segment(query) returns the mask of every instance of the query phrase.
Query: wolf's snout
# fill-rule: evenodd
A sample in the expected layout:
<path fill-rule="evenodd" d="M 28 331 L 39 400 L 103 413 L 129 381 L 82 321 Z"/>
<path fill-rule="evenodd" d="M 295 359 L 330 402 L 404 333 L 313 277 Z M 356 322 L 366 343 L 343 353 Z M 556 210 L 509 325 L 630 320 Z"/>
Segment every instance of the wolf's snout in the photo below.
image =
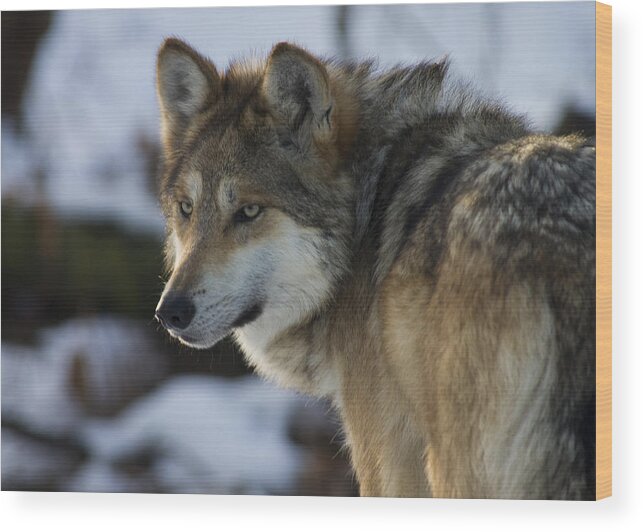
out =
<path fill-rule="evenodd" d="M 182 330 L 188 327 L 192 320 L 196 312 L 196 307 L 190 298 L 180 295 L 167 297 L 156 310 L 155 316 L 166 329 Z"/>

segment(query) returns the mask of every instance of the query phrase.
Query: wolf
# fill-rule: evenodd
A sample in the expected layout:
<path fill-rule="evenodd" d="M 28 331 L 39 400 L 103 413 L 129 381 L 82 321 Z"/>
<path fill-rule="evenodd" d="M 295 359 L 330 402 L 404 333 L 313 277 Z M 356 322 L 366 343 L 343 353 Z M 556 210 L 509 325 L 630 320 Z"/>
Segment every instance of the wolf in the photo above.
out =
<path fill-rule="evenodd" d="M 264 60 L 235 60 L 223 71 L 180 39 L 168 38 L 157 56 L 157 91 L 160 104 L 163 156 L 159 198 L 167 223 L 166 259 L 169 276 L 155 314 L 171 336 L 194 348 L 208 348 L 231 333 L 256 371 L 285 387 L 332 400 L 339 413 L 362 496 L 548 499 L 593 499 L 595 495 L 595 142 L 576 135 L 557 137 L 534 132 L 525 119 L 488 100 L 450 75 L 448 61 L 424 62 L 383 70 L 373 62 L 350 62 L 319 58 L 291 42 L 278 43 Z"/>

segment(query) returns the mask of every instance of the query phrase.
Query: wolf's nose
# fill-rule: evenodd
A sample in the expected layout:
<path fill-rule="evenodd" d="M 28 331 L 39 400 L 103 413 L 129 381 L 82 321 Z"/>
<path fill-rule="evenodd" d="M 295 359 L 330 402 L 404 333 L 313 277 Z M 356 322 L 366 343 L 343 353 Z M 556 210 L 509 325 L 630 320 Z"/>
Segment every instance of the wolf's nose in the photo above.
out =
<path fill-rule="evenodd" d="M 195 315 L 196 309 L 191 299 L 184 296 L 172 296 L 165 299 L 163 303 L 156 311 L 155 316 L 165 328 L 182 330 L 188 327 Z"/>

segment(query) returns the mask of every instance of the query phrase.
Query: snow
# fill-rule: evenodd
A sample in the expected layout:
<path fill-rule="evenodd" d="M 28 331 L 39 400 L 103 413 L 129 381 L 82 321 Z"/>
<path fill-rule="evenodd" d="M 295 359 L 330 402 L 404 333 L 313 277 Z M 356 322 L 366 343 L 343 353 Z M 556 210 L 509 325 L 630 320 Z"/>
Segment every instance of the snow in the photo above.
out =
<path fill-rule="evenodd" d="M 61 489 L 79 491 L 169 491 L 177 493 L 292 493 L 305 465 L 308 451 L 289 439 L 289 429 L 295 415 L 310 409 L 296 394 L 278 389 L 254 376 L 235 379 L 218 378 L 201 375 L 181 375 L 168 378 L 166 365 L 137 323 L 108 316 L 74 319 L 41 332 L 38 345 L 29 347 L 2 342 L 2 418 L 9 425 L 2 428 L 2 475 L 5 486 L 41 488 L 43 482 Z M 84 361 L 85 393 L 79 394 L 73 383 L 73 368 L 80 355 Z M 74 474 L 81 453 L 89 457 Z M 110 408 L 111 403 L 125 408 Z"/>
<path fill-rule="evenodd" d="M 10 344 L 2 343 L 2 416 L 4 420 L 20 420 L 33 429 L 47 434 L 57 436 L 73 431 L 82 413 L 81 406 L 73 402 L 66 390 L 66 365 L 60 363 L 35 349 L 24 348 Z"/>
<path fill-rule="evenodd" d="M 38 200 L 38 191 L 35 176 L 37 169 L 33 159 L 32 150 L 32 142 L 27 138 L 16 133 L 14 124 L 9 117 L 3 116 L 1 128 L 2 142 L 1 172 L 2 176 L 1 186 L 3 199 L 9 196 L 24 203 L 33 204 Z"/>
<path fill-rule="evenodd" d="M 26 103 L 27 139 L 17 139 L 3 119 L 2 192 L 33 202 L 34 169 L 45 170 L 44 196 L 62 215 L 112 219 L 138 229 L 160 233 L 163 224 L 154 196 L 149 189 L 150 176 L 138 147 L 142 138 L 158 142 L 158 115 L 154 82 L 155 53 L 163 38 L 174 34 L 187 40 L 223 68 L 232 58 L 250 54 L 265 55 L 276 41 L 295 41 L 321 55 L 337 55 L 339 50 L 336 29 L 336 8 L 324 6 L 288 7 L 59 11 L 36 59 Z M 594 4 L 590 2 L 559 3 L 449 4 L 351 7 L 349 45 L 355 57 L 377 56 L 382 66 L 449 54 L 456 74 L 473 81 L 480 90 L 504 100 L 516 111 L 527 114 L 536 126 L 547 129 L 553 127 L 561 110 L 569 101 L 592 113 L 594 108 Z"/>
<path fill-rule="evenodd" d="M 167 361 L 156 353 L 151 341 L 137 323 L 109 316 L 100 316 L 91 318 L 78 318 L 42 331 L 39 336 L 39 346 L 27 347 L 2 342 L 2 416 L 11 419 L 19 419 L 31 429 L 51 435 L 63 435 L 74 431 L 87 410 L 99 405 L 102 412 L 115 410 L 111 403 L 119 407 L 134 389 L 143 390 L 159 381 L 167 373 Z M 81 377 L 84 382 L 81 390 L 74 389 L 73 366 L 82 360 Z"/>
<path fill-rule="evenodd" d="M 356 19 L 352 42 L 359 55 L 371 55 L 382 58 L 385 63 L 420 61 L 427 58 L 449 56 L 457 74 L 491 97 L 500 98 L 518 113 L 527 115 L 536 127 L 547 130 L 555 126 L 564 107 L 572 102 L 582 110 L 593 114 L 595 105 L 595 6 L 590 2 L 538 3 L 509 3 L 491 4 L 476 3 L 466 4 L 403 5 L 393 7 L 367 6 Z"/>
<path fill-rule="evenodd" d="M 95 421 L 84 426 L 81 435 L 94 459 L 68 484 L 67 489 L 78 491 L 123 491 L 114 486 L 115 470 L 112 465 L 146 453 L 156 457 L 148 472 L 156 483 L 175 493 L 251 493 L 255 494 L 286 493 L 292 489 L 303 464 L 303 451 L 288 439 L 288 422 L 299 399 L 294 394 L 279 390 L 252 376 L 234 380 L 203 376 L 183 376 L 173 378 L 165 385 L 136 403 L 114 421 Z"/>

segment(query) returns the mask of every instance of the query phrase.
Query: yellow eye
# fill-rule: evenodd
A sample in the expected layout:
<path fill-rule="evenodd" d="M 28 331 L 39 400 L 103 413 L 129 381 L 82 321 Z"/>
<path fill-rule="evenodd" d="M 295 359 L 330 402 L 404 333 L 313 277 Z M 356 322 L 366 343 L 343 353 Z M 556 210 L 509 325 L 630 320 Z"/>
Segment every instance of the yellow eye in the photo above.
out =
<path fill-rule="evenodd" d="M 183 216 L 188 217 L 190 216 L 193 210 L 193 207 L 191 203 L 187 201 L 181 201 L 180 203 L 180 207 L 181 213 Z"/>
<path fill-rule="evenodd" d="M 260 209 L 259 205 L 255 204 L 250 204 L 252 205 L 247 205 L 243 207 L 243 211 L 244 215 L 248 218 L 254 218 L 259 214 L 260 210 Z"/>
<path fill-rule="evenodd" d="M 238 211 L 236 213 L 234 217 L 235 222 L 240 223 L 248 222 L 254 220 L 262 211 L 262 207 L 257 204 L 249 204 L 244 206 Z"/>

